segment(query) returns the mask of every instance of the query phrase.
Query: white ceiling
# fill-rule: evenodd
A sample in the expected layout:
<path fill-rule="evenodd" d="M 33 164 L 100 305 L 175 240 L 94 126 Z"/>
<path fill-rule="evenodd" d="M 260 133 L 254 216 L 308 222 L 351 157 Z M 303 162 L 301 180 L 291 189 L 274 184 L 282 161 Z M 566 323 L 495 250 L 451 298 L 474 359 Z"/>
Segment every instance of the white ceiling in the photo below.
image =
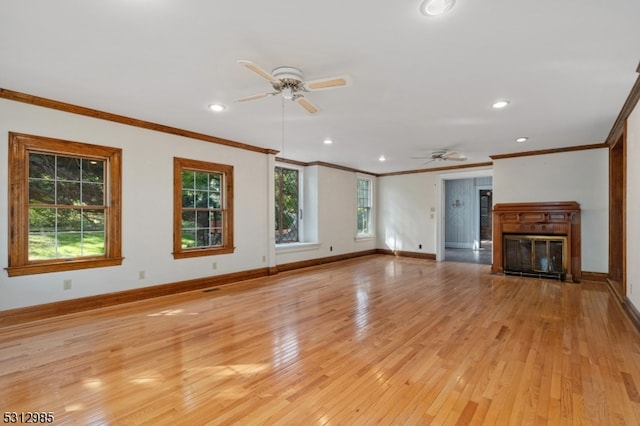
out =
<path fill-rule="evenodd" d="M 603 143 L 636 79 L 640 48 L 639 0 L 459 0 L 449 15 L 431 18 L 419 14 L 420 0 L 272 0 L 56 0 L 0 0 L 0 87 L 280 151 L 280 156 L 306 162 L 321 161 L 375 173 L 425 169 L 424 161 L 410 158 L 443 148 L 454 149 L 469 157 L 467 164 L 489 161 L 489 155 Z M 235 62 L 247 58 L 267 70 L 286 64 L 303 70 L 307 80 L 347 73 L 354 81 L 349 87 L 306 94 L 321 110 L 313 116 L 292 101 L 285 102 L 283 140 L 283 106 L 280 96 L 241 103 L 232 100 L 271 89 L 267 82 Z M 216 115 L 206 108 L 213 102 L 225 103 L 229 109 Z M 497 99 L 512 101 L 503 111 L 490 108 Z M 513 142 L 520 135 L 531 138 L 524 144 Z M 331 146 L 322 144 L 328 136 L 335 141 Z M 379 163 L 379 155 L 385 155 L 388 161 Z M 443 163 L 432 163 L 425 167 L 440 167 Z"/>

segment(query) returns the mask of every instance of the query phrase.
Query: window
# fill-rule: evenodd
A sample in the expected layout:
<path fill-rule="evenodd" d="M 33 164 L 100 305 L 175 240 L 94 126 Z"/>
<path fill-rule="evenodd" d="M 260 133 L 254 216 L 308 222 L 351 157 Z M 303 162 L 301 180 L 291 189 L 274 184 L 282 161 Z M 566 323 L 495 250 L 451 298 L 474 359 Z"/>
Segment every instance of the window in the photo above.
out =
<path fill-rule="evenodd" d="M 234 252 L 233 239 L 233 166 L 179 158 L 174 158 L 174 258 L 184 258 L 229 253 Z"/>
<path fill-rule="evenodd" d="M 372 180 L 367 178 L 357 178 L 357 237 L 368 237 L 373 235 L 372 210 Z"/>
<path fill-rule="evenodd" d="M 299 210 L 299 174 L 298 170 L 279 167 L 275 167 L 275 240 L 276 244 L 299 242 L 300 221 Z"/>
<path fill-rule="evenodd" d="M 14 133 L 9 133 L 9 260 L 8 275 L 14 276 L 118 265 L 122 263 L 121 246 L 121 149 Z"/>

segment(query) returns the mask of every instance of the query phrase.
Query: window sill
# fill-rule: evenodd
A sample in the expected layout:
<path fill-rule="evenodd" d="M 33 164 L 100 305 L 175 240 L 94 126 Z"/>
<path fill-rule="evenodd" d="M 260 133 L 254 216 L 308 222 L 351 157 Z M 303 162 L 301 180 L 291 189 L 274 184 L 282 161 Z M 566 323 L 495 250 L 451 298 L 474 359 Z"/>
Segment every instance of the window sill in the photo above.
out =
<path fill-rule="evenodd" d="M 298 242 L 296 243 L 292 243 L 276 244 L 276 253 L 285 253 L 305 251 L 312 250 L 316 250 L 320 248 L 320 242 Z"/>
<path fill-rule="evenodd" d="M 124 258 L 120 257 L 115 258 L 99 259 L 84 259 L 53 263 L 37 263 L 20 266 L 15 266 L 6 268 L 9 277 L 18 276 L 75 270 L 104 267 L 121 265 Z"/>
<path fill-rule="evenodd" d="M 222 247 L 216 248 L 204 247 L 199 249 L 184 249 L 178 252 L 174 252 L 173 255 L 174 259 L 178 259 L 198 257 L 218 255 L 224 254 L 233 253 L 236 247 Z"/>
<path fill-rule="evenodd" d="M 354 241 L 359 242 L 363 242 L 375 240 L 375 235 L 364 235 L 360 236 L 356 236 L 354 239 Z"/>

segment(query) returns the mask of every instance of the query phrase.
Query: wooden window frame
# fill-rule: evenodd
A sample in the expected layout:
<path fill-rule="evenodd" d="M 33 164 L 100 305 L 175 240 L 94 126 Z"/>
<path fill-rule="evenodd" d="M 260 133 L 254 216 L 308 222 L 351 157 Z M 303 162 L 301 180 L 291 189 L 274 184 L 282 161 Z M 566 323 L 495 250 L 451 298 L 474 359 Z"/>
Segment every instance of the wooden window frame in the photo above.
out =
<path fill-rule="evenodd" d="M 9 250 L 9 258 L 7 270 L 9 276 L 17 276 L 74 270 L 121 265 L 123 258 L 121 252 L 121 199 L 122 149 L 31 135 L 9 132 L 9 174 L 8 178 L 9 188 L 9 234 L 8 238 Z M 99 158 L 105 161 L 106 170 L 105 189 L 105 255 L 39 260 L 29 260 L 28 254 L 29 232 L 29 152 L 34 152 L 65 156 Z"/>
<path fill-rule="evenodd" d="M 174 220 L 173 243 L 173 255 L 174 259 L 188 258 L 233 253 L 235 249 L 234 244 L 234 203 L 233 190 L 234 186 L 233 179 L 234 166 L 183 158 L 174 157 Z M 182 248 L 182 174 L 184 170 L 223 174 L 223 192 L 222 196 L 223 204 L 222 210 L 223 214 L 223 238 L 221 246 L 213 247 Z"/>
<path fill-rule="evenodd" d="M 374 186 L 374 182 L 371 177 L 356 177 L 356 239 L 364 239 L 374 237 L 374 207 L 373 205 L 374 201 L 373 196 Z M 368 232 L 360 232 L 359 225 L 359 209 L 362 207 L 368 208 L 368 218 L 369 228 Z M 364 181 L 368 182 L 368 201 L 367 206 L 361 206 L 360 203 L 359 182 Z"/>

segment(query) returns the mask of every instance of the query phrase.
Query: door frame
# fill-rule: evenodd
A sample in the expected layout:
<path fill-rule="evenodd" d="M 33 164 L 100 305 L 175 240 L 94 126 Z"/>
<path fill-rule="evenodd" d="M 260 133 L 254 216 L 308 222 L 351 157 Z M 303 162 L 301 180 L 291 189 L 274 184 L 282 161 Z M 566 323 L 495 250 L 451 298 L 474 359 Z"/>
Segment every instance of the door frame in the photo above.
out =
<path fill-rule="evenodd" d="M 436 261 L 443 261 L 445 249 L 445 217 L 444 213 L 445 201 L 445 181 L 450 180 L 463 179 L 481 177 L 493 177 L 493 168 L 468 171 L 452 171 L 439 173 L 436 178 L 436 199 L 437 203 L 436 210 Z M 479 205 L 479 191 L 475 191 L 475 197 L 476 210 Z M 476 238 L 479 238 L 479 223 L 475 227 L 478 234 Z M 478 215 L 474 215 L 474 220 L 479 222 Z"/>

